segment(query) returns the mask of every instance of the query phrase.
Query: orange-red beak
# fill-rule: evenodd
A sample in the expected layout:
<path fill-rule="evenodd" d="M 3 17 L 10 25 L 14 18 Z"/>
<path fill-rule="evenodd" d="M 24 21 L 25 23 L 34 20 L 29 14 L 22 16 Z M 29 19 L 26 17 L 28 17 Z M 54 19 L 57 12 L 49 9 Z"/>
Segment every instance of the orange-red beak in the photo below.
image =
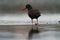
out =
<path fill-rule="evenodd" d="M 24 7 L 20 9 L 23 11 L 26 10 L 26 7 Z"/>

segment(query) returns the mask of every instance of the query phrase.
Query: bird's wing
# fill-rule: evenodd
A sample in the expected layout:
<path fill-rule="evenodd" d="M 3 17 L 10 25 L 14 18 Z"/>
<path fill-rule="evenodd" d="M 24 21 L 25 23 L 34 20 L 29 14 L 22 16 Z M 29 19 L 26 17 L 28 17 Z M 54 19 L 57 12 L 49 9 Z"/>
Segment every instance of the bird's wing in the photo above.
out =
<path fill-rule="evenodd" d="M 40 15 L 41 15 L 41 12 L 37 9 L 33 9 L 29 11 L 32 15 L 34 14 L 37 15 L 35 14 Z"/>

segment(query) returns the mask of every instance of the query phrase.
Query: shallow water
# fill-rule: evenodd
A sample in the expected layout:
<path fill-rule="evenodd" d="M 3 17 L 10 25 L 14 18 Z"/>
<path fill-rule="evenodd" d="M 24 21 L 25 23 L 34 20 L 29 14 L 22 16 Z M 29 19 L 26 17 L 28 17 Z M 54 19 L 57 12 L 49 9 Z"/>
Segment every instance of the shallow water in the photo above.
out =
<path fill-rule="evenodd" d="M 32 39 L 30 40 L 60 40 L 60 32 L 54 31 L 46 31 L 48 32 L 43 32 L 38 34 L 34 34 Z"/>
<path fill-rule="evenodd" d="M 54 31 L 45 31 L 47 32 L 42 32 L 37 34 L 33 34 L 32 38 L 30 40 L 53 40 L 60 40 L 60 32 Z M 17 34 L 9 32 L 0 32 L 0 40 L 28 40 L 30 39 L 28 39 L 26 36 L 25 36 L 21 34 Z"/>
<path fill-rule="evenodd" d="M 28 38 L 23 36 L 25 35 L 22 34 L 9 32 L 0 32 L 0 40 L 26 40 Z"/>
<path fill-rule="evenodd" d="M 30 29 L 31 25 L 21 25 L 17 26 L 18 25 L 14 26 L 16 25 L 13 26 L 11 25 L 9 26 L 10 25 L 6 26 L 7 25 L 4 26 L 1 25 L 0 28 L 1 26 L 0 31 L 0 40 L 56 40 L 60 40 L 60 26 L 59 28 L 60 25 L 58 24 L 53 25 L 55 24 L 48 24 L 50 25 L 46 24 L 45 25 L 43 24 L 42 24 L 37 27 L 39 27 L 39 31 L 41 32 L 33 34 L 31 38 L 29 39 L 28 34 L 29 31 L 28 30 Z M 35 27 L 35 26 L 34 25 L 34 27 Z M 8 30 L 8 28 L 9 28 L 9 29 Z"/>
<path fill-rule="evenodd" d="M 41 32 L 37 34 L 33 34 L 31 39 L 28 39 L 28 32 L 24 27 L 25 27 L 27 26 L 22 27 L 25 29 L 20 30 L 18 27 L 16 27 L 8 26 L 10 27 L 4 26 L 3 27 L 1 26 L 0 31 L 0 40 L 60 40 L 60 24 L 58 22 L 60 19 L 60 14 L 42 14 L 41 18 L 40 16 L 39 19 L 39 23 L 43 25 L 40 25 L 39 24 L 39 28 L 41 28 L 40 32 L 41 30 Z M 26 25 L 27 24 L 30 28 L 31 21 L 27 14 L 23 13 L 25 14 L 19 14 L 21 13 L 16 14 L 12 14 L 8 13 L 10 14 L 0 14 L 0 25 L 2 25 L 6 24 L 7 25 Z M 59 24 L 57 25 L 53 25 L 54 24 Z M 46 25 L 43 24 L 48 24 Z M 35 20 L 34 22 L 36 22 Z M 52 25 L 50 25 L 51 23 Z M 27 29 L 29 29 L 28 27 Z M 17 28 L 18 28 L 18 29 L 17 30 Z M 6 29 L 8 30 L 5 30 Z M 15 31 L 15 29 L 16 29 L 16 30 Z"/>

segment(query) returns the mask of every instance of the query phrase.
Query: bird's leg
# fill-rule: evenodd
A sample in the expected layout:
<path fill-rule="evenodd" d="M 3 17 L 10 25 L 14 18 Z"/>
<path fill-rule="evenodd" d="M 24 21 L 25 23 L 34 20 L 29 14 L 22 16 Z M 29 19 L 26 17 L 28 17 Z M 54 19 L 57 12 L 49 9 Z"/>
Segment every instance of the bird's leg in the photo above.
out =
<path fill-rule="evenodd" d="M 33 27 L 33 19 L 31 19 L 32 23 L 32 29 Z"/>
<path fill-rule="evenodd" d="M 38 19 L 36 19 L 37 23 L 34 24 L 37 25 L 38 25 Z"/>
<path fill-rule="evenodd" d="M 36 19 L 37 23 L 35 24 L 36 26 L 37 31 L 38 29 L 38 19 Z"/>
<path fill-rule="evenodd" d="M 38 24 L 38 18 L 37 20 L 37 26 Z"/>

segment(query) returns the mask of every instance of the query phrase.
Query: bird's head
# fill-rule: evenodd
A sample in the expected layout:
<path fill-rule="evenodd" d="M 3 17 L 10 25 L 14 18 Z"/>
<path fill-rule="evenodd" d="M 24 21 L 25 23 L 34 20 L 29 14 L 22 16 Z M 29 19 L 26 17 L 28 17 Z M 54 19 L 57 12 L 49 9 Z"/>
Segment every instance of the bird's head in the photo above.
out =
<path fill-rule="evenodd" d="M 25 4 L 27 5 L 23 8 L 21 9 L 24 10 L 26 9 L 31 10 L 32 8 L 33 7 L 29 4 Z"/>
<path fill-rule="evenodd" d="M 32 9 L 32 6 L 29 4 L 27 4 L 26 7 L 29 11 L 30 10 Z"/>

